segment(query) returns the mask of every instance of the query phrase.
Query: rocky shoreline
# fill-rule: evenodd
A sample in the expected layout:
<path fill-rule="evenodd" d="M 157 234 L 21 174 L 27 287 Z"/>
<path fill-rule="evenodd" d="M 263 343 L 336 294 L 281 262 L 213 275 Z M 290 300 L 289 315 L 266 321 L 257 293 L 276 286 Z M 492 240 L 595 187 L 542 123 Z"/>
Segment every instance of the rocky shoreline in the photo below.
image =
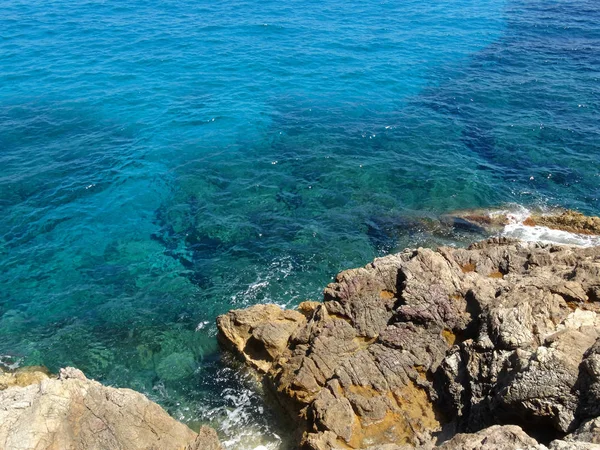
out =
<path fill-rule="evenodd" d="M 281 409 L 292 422 L 292 447 L 306 450 L 513 449 L 600 449 L 600 248 L 529 242 L 498 236 L 464 248 L 410 249 L 380 258 L 362 268 L 345 270 L 325 289 L 322 302 L 305 301 L 292 311 L 273 305 L 257 305 L 217 317 L 218 338 L 223 347 L 239 357 L 256 374 L 276 410 Z M 106 387 L 73 368 L 64 368 L 54 377 L 41 367 L 26 367 L 0 373 L 0 449 L 45 450 L 223 450 L 215 431 L 205 426 L 197 433 L 169 416 L 162 408 L 134 390 Z M 520 219 L 523 227 L 547 227 L 581 235 L 600 235 L 600 219 L 569 211 L 552 214 L 534 213 Z M 515 218 L 492 211 L 464 211 L 442 216 L 439 221 L 449 226 L 495 233 Z"/>
<path fill-rule="evenodd" d="M 379 258 L 362 268 L 344 271 L 325 289 L 323 302 L 304 302 L 295 310 L 283 310 L 273 305 L 261 305 L 231 312 L 218 318 L 219 340 L 258 372 L 264 384 L 298 426 L 297 442 L 300 448 L 308 450 L 442 448 L 450 449 L 517 448 L 599 448 L 600 432 L 600 249 L 529 243 L 503 238 L 494 238 L 463 249 L 444 247 L 434 250 L 421 248 Z"/>
<path fill-rule="evenodd" d="M 73 368 L 61 369 L 58 377 L 52 377 L 42 368 L 31 367 L 13 372 L 0 373 L 0 448 L 6 450 L 222 450 L 216 432 L 208 427 L 202 427 L 197 434 L 186 426 L 172 418 L 158 405 L 147 399 L 144 395 L 129 389 L 117 389 L 104 386 L 95 381 L 87 379 L 81 371 Z"/>
<path fill-rule="evenodd" d="M 600 217 L 588 216 L 576 211 L 558 209 L 547 211 L 527 211 L 512 212 L 508 210 L 476 210 L 456 211 L 449 214 L 445 214 L 440 217 L 441 222 L 449 225 L 467 228 L 472 230 L 478 228 L 489 233 L 496 234 L 502 231 L 503 227 L 517 220 L 515 216 L 519 214 L 525 214 L 521 219 L 523 225 L 529 227 L 539 226 L 554 230 L 583 235 L 600 235 Z"/>

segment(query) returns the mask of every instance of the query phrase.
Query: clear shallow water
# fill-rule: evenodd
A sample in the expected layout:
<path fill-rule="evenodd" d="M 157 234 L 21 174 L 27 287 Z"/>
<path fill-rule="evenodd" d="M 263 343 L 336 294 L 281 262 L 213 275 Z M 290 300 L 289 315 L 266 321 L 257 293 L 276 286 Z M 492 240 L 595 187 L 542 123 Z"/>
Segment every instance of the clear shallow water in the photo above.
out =
<path fill-rule="evenodd" d="M 197 2 L 177 1 L 16 2 L 0 1 L 0 353 L 26 364 L 43 364 L 54 370 L 72 364 L 105 383 L 140 389 L 190 425 L 208 421 L 218 428 L 231 449 L 250 449 L 262 444 L 276 447 L 279 437 L 251 384 L 219 359 L 213 318 L 227 310 L 267 301 L 292 306 L 307 298 L 318 299 L 325 284 L 341 269 L 364 264 L 376 256 L 405 246 L 468 242 L 477 236 L 432 230 L 424 219 L 455 209 L 498 206 L 510 202 L 531 206 L 563 206 L 600 214 L 600 12 L 593 1 L 487 0 L 380 2 Z"/>

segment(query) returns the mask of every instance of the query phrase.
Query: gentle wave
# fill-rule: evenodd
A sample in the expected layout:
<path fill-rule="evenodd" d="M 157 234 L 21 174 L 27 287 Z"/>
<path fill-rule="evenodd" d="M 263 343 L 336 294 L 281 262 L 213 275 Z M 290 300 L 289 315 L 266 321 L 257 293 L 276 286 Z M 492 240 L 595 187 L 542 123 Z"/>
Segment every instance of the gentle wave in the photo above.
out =
<path fill-rule="evenodd" d="M 551 243 L 584 247 L 591 247 L 600 245 L 600 236 L 574 233 L 561 230 L 552 229 L 545 226 L 533 226 L 522 223 L 532 215 L 532 211 L 524 206 L 520 206 L 512 210 L 503 211 L 499 214 L 505 214 L 509 222 L 500 234 L 504 236 L 531 242 Z"/>

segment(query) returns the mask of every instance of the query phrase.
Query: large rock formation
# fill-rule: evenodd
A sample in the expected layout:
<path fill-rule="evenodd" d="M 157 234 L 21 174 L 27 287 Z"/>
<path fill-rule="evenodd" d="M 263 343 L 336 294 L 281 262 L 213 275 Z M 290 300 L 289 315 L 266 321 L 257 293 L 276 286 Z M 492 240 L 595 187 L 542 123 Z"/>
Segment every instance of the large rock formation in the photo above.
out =
<path fill-rule="evenodd" d="M 207 427 L 203 427 L 198 434 L 169 416 L 161 407 L 150 401 L 143 395 L 131 390 L 106 387 L 97 382 L 87 379 L 81 371 L 71 368 L 61 369 L 59 378 L 50 378 L 44 371 L 30 370 L 0 374 L 0 423 L 0 448 L 6 450 L 222 450 L 215 432 Z"/>
<path fill-rule="evenodd" d="M 600 412 L 600 248 L 582 248 L 526 243 L 496 237 L 465 249 L 449 248 L 411 250 L 377 259 L 363 268 L 344 271 L 325 290 L 323 303 L 305 302 L 295 311 L 285 311 L 273 305 L 260 305 L 218 317 L 219 339 L 262 374 L 263 380 L 290 415 L 302 424 L 301 448 L 317 450 L 340 448 L 396 449 L 439 445 L 461 431 L 478 435 L 458 435 L 443 448 L 544 448 L 555 438 L 554 448 L 571 443 L 572 448 L 591 448 L 600 437 L 594 420 Z M 543 444 L 539 444 L 517 427 L 492 427 L 497 424 L 515 424 L 536 435 Z"/>

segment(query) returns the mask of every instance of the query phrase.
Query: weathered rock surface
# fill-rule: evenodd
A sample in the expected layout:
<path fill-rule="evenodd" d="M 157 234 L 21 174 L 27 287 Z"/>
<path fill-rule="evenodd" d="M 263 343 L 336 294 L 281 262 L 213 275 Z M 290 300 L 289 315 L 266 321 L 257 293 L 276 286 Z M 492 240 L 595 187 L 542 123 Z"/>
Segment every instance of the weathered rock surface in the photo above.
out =
<path fill-rule="evenodd" d="M 506 425 L 504 426 L 496 425 L 475 433 L 463 433 L 459 434 L 439 447 L 440 449 L 449 450 L 514 450 L 518 449 L 527 450 L 546 450 L 545 446 L 540 444 L 534 439 L 527 435 L 520 427 L 513 425 Z"/>
<path fill-rule="evenodd" d="M 545 448 L 514 427 L 492 427 L 497 424 L 518 424 L 526 431 L 545 429 L 545 442 L 564 437 L 583 445 L 585 432 L 574 432 L 581 424 L 600 415 L 600 302 L 600 248 L 581 248 L 520 242 L 496 237 L 465 249 L 449 248 L 408 250 L 379 259 L 362 268 L 344 271 L 325 289 L 323 303 L 307 302 L 297 311 L 283 311 L 274 305 L 260 305 L 219 317 L 220 340 L 261 373 L 265 383 L 303 428 L 302 449 L 364 448 L 395 449 L 407 445 L 426 449 L 458 432 L 483 433 L 462 438 L 455 448 Z M 498 447 L 485 447 L 490 442 L 499 442 Z"/>
<path fill-rule="evenodd" d="M 545 226 L 549 228 L 561 230 L 575 233 L 586 234 L 592 234 L 596 235 L 600 234 L 600 218 L 586 216 L 578 212 L 570 210 L 566 210 L 559 214 L 534 214 L 527 219 L 527 225 L 535 226 L 536 225 Z"/>
<path fill-rule="evenodd" d="M 4 450 L 192 450 L 222 450 L 215 432 L 207 427 L 203 427 L 198 434 L 169 416 L 162 408 L 139 393 L 128 389 L 115 389 L 87 379 L 81 371 L 71 368 L 61 369 L 58 379 L 49 378 L 46 373 L 33 370 L 20 371 L 15 374 L 1 374 L 0 379 L 14 380 L 13 384 L 5 381 L 0 394 L 0 448 Z"/>
<path fill-rule="evenodd" d="M 557 439 L 550 444 L 550 450 L 557 450 L 579 449 L 584 450 L 600 450 L 600 418 L 597 418 L 586 421 L 576 430 L 562 439 Z"/>
<path fill-rule="evenodd" d="M 39 366 L 31 366 L 22 368 L 16 371 L 6 372 L 0 370 L 0 390 L 3 390 L 13 386 L 19 386 L 23 387 L 49 378 L 49 374 L 46 368 Z"/>

